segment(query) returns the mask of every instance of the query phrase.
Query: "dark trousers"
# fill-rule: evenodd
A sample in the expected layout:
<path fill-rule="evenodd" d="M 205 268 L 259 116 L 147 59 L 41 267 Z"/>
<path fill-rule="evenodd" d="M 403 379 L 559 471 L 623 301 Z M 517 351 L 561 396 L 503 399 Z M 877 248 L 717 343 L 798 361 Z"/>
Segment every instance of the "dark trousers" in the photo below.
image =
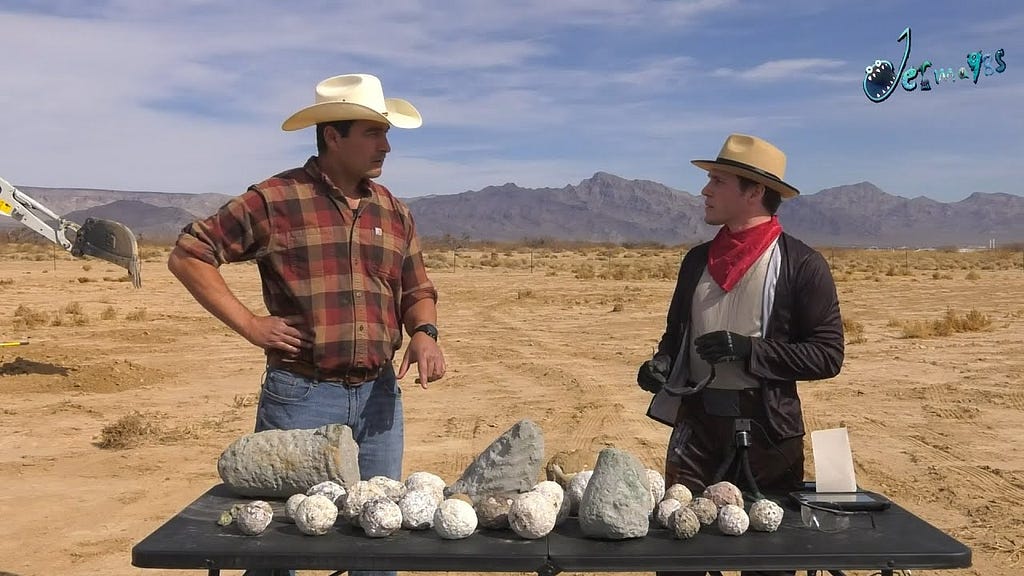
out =
<path fill-rule="evenodd" d="M 803 437 L 779 439 L 770 431 L 760 390 L 728 391 L 705 390 L 697 396 L 688 399 L 681 408 L 669 442 L 666 461 L 666 485 L 684 484 L 698 497 L 708 485 L 714 483 L 714 476 L 731 457 L 734 443 L 736 418 L 751 419 L 750 445 L 746 452 L 757 488 L 763 493 L 786 493 L 802 488 L 804 468 Z M 744 571 L 742 576 L 792 576 L 795 571 Z M 704 571 L 660 571 L 657 576 L 705 576 Z M 729 476 L 720 479 L 731 481 L 745 491 L 749 489 L 742 476 L 736 478 Z"/>

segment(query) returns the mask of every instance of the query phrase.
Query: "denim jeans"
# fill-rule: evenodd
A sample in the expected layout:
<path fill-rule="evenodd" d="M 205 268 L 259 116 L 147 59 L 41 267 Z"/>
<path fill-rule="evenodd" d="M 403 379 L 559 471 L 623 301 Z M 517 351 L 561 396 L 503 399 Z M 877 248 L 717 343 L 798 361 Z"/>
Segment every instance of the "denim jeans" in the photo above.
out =
<path fill-rule="evenodd" d="M 376 380 L 357 385 L 308 379 L 283 370 L 268 369 L 263 384 L 256 416 L 256 431 L 275 429 L 310 429 L 333 423 L 348 424 L 359 447 L 358 457 L 361 479 L 366 480 L 375 476 L 385 476 L 401 481 L 404 440 L 404 422 L 401 391 L 393 370 L 389 365 Z M 288 570 L 249 570 L 245 576 L 278 576 L 295 573 Z M 371 571 L 349 571 L 350 576 L 391 576 L 397 572 Z"/>

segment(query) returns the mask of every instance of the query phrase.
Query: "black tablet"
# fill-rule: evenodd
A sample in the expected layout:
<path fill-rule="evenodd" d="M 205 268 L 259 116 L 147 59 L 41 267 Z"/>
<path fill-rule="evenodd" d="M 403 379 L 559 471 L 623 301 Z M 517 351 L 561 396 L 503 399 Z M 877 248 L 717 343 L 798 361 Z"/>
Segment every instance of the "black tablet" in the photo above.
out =
<path fill-rule="evenodd" d="M 799 505 L 806 504 L 816 507 L 842 511 L 879 511 L 888 509 L 892 502 L 886 497 L 876 493 L 867 491 L 847 492 L 830 492 L 798 491 L 790 493 L 790 497 Z"/>

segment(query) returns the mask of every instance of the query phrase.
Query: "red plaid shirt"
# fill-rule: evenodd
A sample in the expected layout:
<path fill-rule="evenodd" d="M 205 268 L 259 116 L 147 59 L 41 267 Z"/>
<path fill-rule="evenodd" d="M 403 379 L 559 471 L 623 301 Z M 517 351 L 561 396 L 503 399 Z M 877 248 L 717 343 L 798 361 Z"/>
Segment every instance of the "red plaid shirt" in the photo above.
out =
<path fill-rule="evenodd" d="M 286 171 L 250 188 L 224 205 L 215 215 L 186 225 L 176 244 L 194 256 L 212 265 L 256 259 L 259 268 L 265 305 L 272 316 L 300 315 L 305 321 L 298 329 L 313 336 L 314 348 L 302 352 L 298 360 L 325 373 L 342 372 L 351 368 L 377 368 L 389 362 L 403 341 L 401 320 L 411 305 L 426 298 L 437 300 L 437 293 L 425 270 L 412 215 L 405 204 L 393 196 L 386 187 L 364 179 L 358 209 L 353 211 L 319 168 L 314 156 L 302 167 Z"/>

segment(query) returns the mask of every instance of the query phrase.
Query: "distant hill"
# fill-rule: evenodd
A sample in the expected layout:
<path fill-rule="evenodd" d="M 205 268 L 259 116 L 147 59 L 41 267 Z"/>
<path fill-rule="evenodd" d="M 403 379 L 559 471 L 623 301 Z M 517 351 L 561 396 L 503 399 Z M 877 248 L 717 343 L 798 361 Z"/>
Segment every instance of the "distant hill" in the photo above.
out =
<path fill-rule="evenodd" d="M 446 234 L 478 240 L 516 241 L 542 238 L 598 242 L 657 242 L 671 245 L 697 242 L 711 238 L 716 230 L 703 222 L 703 201 L 700 196 L 677 190 L 652 181 L 628 180 L 601 171 L 580 183 L 559 188 L 523 188 L 511 183 L 460 193 L 406 199 L 423 237 L 441 237 Z M 844 246 L 907 246 L 986 245 L 991 238 L 999 243 L 1024 242 L 1024 196 L 977 192 L 958 202 L 944 203 L 922 197 L 910 199 L 885 192 L 869 182 L 834 187 L 784 202 L 779 214 L 785 229 L 812 244 Z M 66 218 L 79 222 L 91 216 L 124 222 L 142 238 L 157 241 L 174 239 L 181 227 L 196 218 L 212 214 L 232 196 L 219 194 L 179 194 L 23 187 L 24 192 Z M 19 226 L 5 217 L 0 223 L 5 229 Z"/>

